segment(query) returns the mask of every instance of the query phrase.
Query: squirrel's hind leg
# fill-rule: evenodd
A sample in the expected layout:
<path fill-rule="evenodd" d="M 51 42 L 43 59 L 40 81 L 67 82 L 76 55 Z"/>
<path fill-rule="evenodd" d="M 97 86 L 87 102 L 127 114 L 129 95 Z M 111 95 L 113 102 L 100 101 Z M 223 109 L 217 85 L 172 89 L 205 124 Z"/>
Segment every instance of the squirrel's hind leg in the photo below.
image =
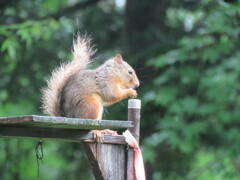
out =
<path fill-rule="evenodd" d="M 102 119 L 103 107 L 98 98 L 94 97 L 88 97 L 83 105 L 79 104 L 77 108 L 76 116 L 77 118 L 88 119 L 93 119 L 100 120 Z M 103 133 L 99 130 L 92 130 L 94 140 L 97 142 L 102 143 L 103 141 Z"/>
<path fill-rule="evenodd" d="M 96 96 L 92 96 L 94 97 L 90 97 L 85 101 L 88 102 L 83 105 L 79 104 L 77 111 L 78 109 L 78 111 L 76 115 L 77 118 L 88 119 L 93 119 L 100 120 L 102 119 L 103 107 L 98 97 Z M 102 143 L 104 139 L 103 135 L 105 134 L 114 135 L 118 135 L 116 131 L 113 131 L 109 129 L 105 129 L 107 130 L 92 130 L 93 135 L 96 142 Z"/>
<path fill-rule="evenodd" d="M 93 97 L 89 97 L 91 98 L 86 99 L 84 103 L 82 104 L 78 104 L 78 107 L 76 108 L 75 115 L 76 118 L 88 119 L 92 119 L 101 120 L 102 118 L 102 116 L 103 108 L 101 104 L 97 99 Z"/>

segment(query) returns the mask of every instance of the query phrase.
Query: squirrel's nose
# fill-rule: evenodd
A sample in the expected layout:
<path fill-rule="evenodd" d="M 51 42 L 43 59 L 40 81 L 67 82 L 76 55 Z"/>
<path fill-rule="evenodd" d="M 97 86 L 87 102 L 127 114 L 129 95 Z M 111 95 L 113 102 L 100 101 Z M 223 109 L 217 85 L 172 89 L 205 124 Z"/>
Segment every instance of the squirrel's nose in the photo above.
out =
<path fill-rule="evenodd" d="M 135 88 L 139 87 L 140 83 L 138 81 L 135 86 Z"/>

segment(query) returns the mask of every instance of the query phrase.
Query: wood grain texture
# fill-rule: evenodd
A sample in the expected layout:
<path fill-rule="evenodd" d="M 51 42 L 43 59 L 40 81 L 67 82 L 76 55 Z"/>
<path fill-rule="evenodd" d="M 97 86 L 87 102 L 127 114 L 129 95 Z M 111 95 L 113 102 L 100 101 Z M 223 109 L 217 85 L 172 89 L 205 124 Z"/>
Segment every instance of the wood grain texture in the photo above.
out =
<path fill-rule="evenodd" d="M 125 155 L 126 149 L 126 145 L 101 144 L 95 143 L 84 143 L 84 148 L 88 158 L 94 174 L 96 180 L 125 180 L 126 178 L 126 160 Z"/>
<path fill-rule="evenodd" d="M 133 100 L 129 100 L 128 109 L 128 121 L 133 122 L 134 127 L 129 128 L 129 130 L 135 138 L 139 144 L 140 132 L 140 117 L 141 101 L 132 99 Z M 127 180 L 136 180 L 134 166 L 134 152 L 133 148 L 129 147 L 127 155 Z"/>
<path fill-rule="evenodd" d="M 0 117 L 0 124 L 19 126 L 30 127 L 60 128 L 67 129 L 85 129 L 90 130 L 97 129 L 95 130 L 112 129 L 125 129 L 133 126 L 132 122 L 115 120 L 101 120 L 85 119 L 71 118 L 61 117 L 41 116 L 33 115 L 29 115 L 27 116 L 7 117 Z"/>
<path fill-rule="evenodd" d="M 84 141 L 89 142 L 94 142 L 93 136 L 92 132 L 87 130 L 69 129 L 62 129 L 48 128 L 28 127 L 16 127 L 12 126 L 0 125 L 0 138 L 16 138 L 31 139 L 35 139 L 52 140 L 59 141 L 80 142 Z M 103 143 L 120 144 L 126 144 L 125 139 L 122 135 L 114 136 L 108 135 L 104 135 L 104 138 Z"/>
<path fill-rule="evenodd" d="M 134 163 L 134 152 L 133 148 L 129 147 L 127 153 L 126 157 L 127 159 L 127 166 L 126 164 L 127 168 L 127 178 L 125 179 L 130 180 L 135 180 L 135 176 Z"/>
<path fill-rule="evenodd" d="M 130 108 L 132 109 L 128 109 L 128 120 L 133 123 L 134 126 L 129 128 L 129 130 L 135 138 L 139 144 L 140 134 L 140 109 L 134 109 Z"/>

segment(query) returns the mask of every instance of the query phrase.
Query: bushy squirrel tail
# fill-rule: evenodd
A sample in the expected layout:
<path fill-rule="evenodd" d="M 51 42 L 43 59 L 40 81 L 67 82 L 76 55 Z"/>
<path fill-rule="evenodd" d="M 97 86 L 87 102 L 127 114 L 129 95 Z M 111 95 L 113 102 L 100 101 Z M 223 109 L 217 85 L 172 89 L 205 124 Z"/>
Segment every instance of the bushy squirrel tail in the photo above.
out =
<path fill-rule="evenodd" d="M 45 113 L 52 116 L 60 116 L 62 115 L 61 108 L 61 94 L 65 84 L 70 77 L 78 71 L 82 69 L 85 69 L 87 66 L 91 61 L 91 56 L 96 52 L 92 50 L 91 43 L 91 39 L 86 36 L 86 35 L 82 37 L 78 34 L 74 40 L 72 54 L 73 52 L 73 60 L 69 62 L 66 63 L 62 63 L 60 66 L 53 70 L 51 78 L 47 81 L 47 87 L 43 88 L 42 91 L 42 100 L 43 104 L 42 106 L 44 113 Z"/>

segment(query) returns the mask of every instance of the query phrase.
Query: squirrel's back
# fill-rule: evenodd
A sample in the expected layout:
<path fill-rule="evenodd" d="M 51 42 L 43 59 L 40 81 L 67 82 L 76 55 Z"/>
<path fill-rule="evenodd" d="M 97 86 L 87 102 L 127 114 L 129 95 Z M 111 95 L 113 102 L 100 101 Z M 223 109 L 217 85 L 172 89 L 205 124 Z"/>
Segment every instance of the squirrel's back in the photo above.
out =
<path fill-rule="evenodd" d="M 91 42 L 89 38 L 85 36 L 81 38 L 78 34 L 76 38 L 74 41 L 73 46 L 73 55 L 74 57 L 72 61 L 65 63 L 61 64 L 60 66 L 53 70 L 51 78 L 47 81 L 47 87 L 43 88 L 42 91 L 42 97 L 43 105 L 42 107 L 44 111 L 44 113 L 48 114 L 52 116 L 61 116 L 61 107 L 60 109 L 61 103 L 61 94 L 64 87 L 66 83 L 71 76 L 83 68 L 84 70 L 91 61 L 91 57 L 94 53 L 94 52 L 91 47 L 90 42 Z"/>

